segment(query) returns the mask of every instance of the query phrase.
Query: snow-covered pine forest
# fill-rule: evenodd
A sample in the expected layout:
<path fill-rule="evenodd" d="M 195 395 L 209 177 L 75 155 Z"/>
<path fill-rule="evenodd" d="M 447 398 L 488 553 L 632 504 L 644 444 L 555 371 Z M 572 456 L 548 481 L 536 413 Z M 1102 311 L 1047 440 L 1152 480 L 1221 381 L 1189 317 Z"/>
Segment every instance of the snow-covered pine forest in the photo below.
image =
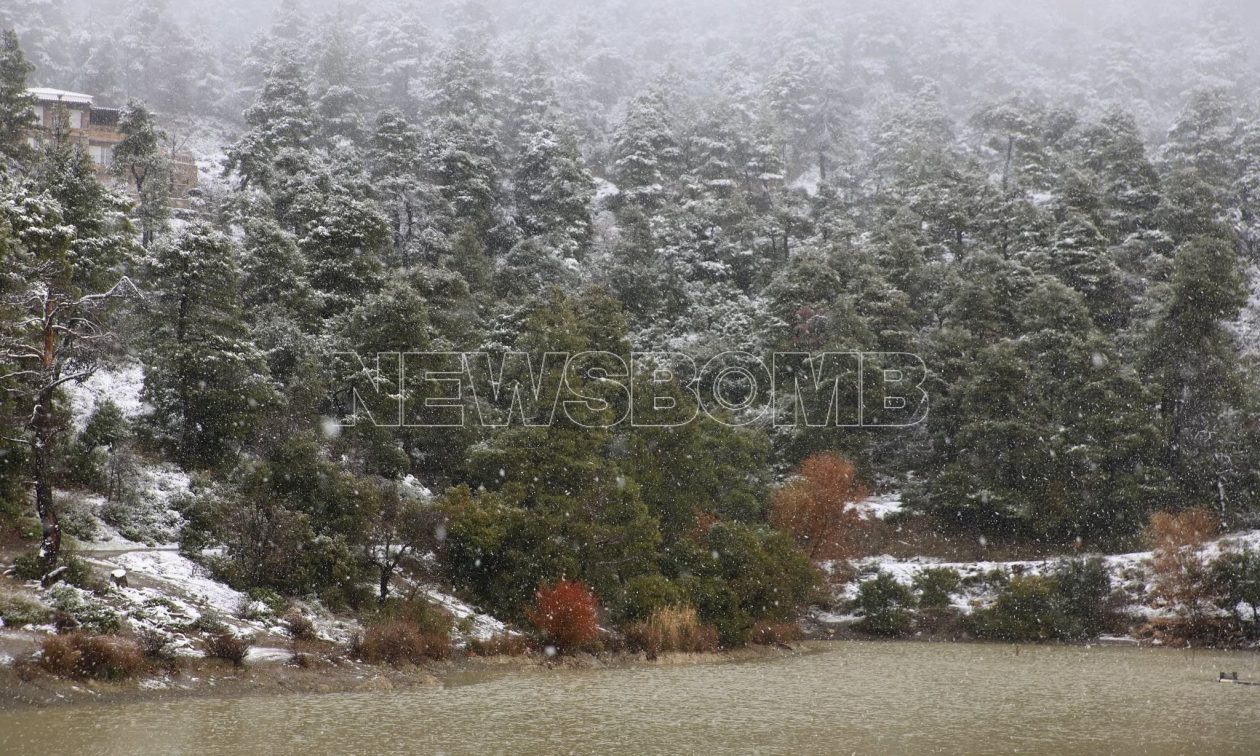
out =
<path fill-rule="evenodd" d="M 697 647 L 787 636 L 802 617 L 864 619 L 869 633 L 947 632 L 991 637 L 1084 639 L 1163 616 L 1161 631 L 1230 640 L 1256 633 L 1257 539 L 1216 541 L 1260 521 L 1260 393 L 1255 370 L 1260 202 L 1260 11 L 1250 2 L 921 0 L 433 2 L 2 0 L 0 31 L 0 560 L 10 571 L 4 626 L 67 626 L 126 633 L 128 623 L 93 622 L 93 607 L 120 610 L 134 632 L 178 632 L 181 642 L 288 630 L 373 654 L 371 628 L 408 622 L 433 642 L 544 643 L 549 650 L 639 642 L 665 617 L 689 617 Z M 908 428 L 787 427 L 737 413 L 666 428 L 466 423 L 457 427 L 343 426 L 349 386 L 333 367 L 340 352 L 681 352 L 700 364 L 722 352 L 905 352 L 923 357 L 930 414 Z M 35 123 L 28 86 L 82 92 L 119 111 L 120 142 L 103 179 L 64 122 Z M 171 196 L 172 155 L 192 153 L 199 180 L 185 198 Z M 587 375 L 580 386 L 616 417 L 626 401 Z M 465 394 L 468 416 L 509 419 L 513 409 Z M 778 398 L 818 414 L 825 393 Z M 130 570 L 157 582 L 140 588 L 106 584 Z M 507 361 L 504 380 L 532 381 L 523 363 Z M 904 565 L 982 565 L 962 575 Z M 1084 554 L 1141 552 L 1136 558 L 1088 561 Z"/>

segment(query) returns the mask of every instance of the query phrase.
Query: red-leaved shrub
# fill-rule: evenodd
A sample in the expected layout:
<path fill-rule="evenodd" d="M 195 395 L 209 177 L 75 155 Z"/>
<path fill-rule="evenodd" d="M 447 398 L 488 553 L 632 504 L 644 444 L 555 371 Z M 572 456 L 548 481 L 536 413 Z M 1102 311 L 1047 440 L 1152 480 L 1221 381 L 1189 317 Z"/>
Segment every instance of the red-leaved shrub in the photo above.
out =
<path fill-rule="evenodd" d="M 598 600 L 592 591 L 581 581 L 562 580 L 549 587 L 541 587 L 536 591 L 536 608 L 527 614 L 528 620 L 559 650 L 571 650 L 579 648 L 594 639 L 598 632 Z"/>

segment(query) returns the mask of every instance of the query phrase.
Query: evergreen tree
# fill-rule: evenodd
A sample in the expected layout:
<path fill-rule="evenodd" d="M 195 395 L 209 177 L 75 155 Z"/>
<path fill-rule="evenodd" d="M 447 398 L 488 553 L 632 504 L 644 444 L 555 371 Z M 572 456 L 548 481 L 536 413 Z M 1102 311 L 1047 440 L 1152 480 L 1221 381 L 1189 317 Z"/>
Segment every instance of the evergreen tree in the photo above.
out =
<path fill-rule="evenodd" d="M 103 186 L 97 179 L 92 161 L 79 141 L 71 136 L 66 109 L 59 107 L 52 112 L 52 121 L 42 143 L 38 161 L 31 176 L 36 186 L 60 203 L 64 222 L 76 229 L 70 249 L 73 284 L 85 291 L 109 289 L 126 272 L 136 252 L 132 229 L 125 215 L 126 200 Z"/>
<path fill-rule="evenodd" d="M 204 466 L 221 462 L 248 439 L 264 408 L 275 398 L 261 354 L 250 340 L 241 314 L 236 249 L 227 237 L 202 222 L 188 227 L 178 238 L 158 244 L 152 257 L 150 276 L 157 289 L 151 329 L 151 341 L 146 356 L 145 397 L 155 410 L 151 421 L 173 445 L 180 461 L 187 465 Z"/>
<path fill-rule="evenodd" d="M 594 194 L 593 179 L 583 164 L 575 142 L 571 137 L 545 129 L 528 135 L 522 147 L 514 180 L 516 207 L 516 224 L 525 236 L 542 236 L 564 257 L 582 258 L 592 235 L 589 207 Z"/>
<path fill-rule="evenodd" d="M 374 189 L 391 219 L 394 259 L 406 263 L 414 260 L 422 223 L 421 208 L 427 187 L 422 184 L 421 135 L 398 110 L 385 110 L 378 117 L 366 157 Z"/>
<path fill-rule="evenodd" d="M 1193 92 L 1174 125 L 1170 128 L 1164 158 L 1173 169 L 1189 169 L 1213 189 L 1219 199 L 1226 199 L 1238 172 L 1237 164 L 1239 125 L 1235 111 L 1236 105 L 1228 93 L 1221 89 L 1206 89 Z"/>
<path fill-rule="evenodd" d="M 674 135 L 668 121 L 663 93 L 656 89 L 649 89 L 640 94 L 629 104 L 625 118 L 613 136 L 611 176 L 621 193 L 629 200 L 646 208 L 658 207 L 669 195 L 681 155 Z"/>
<path fill-rule="evenodd" d="M 35 509 L 41 523 L 41 543 L 38 555 L 38 568 L 46 575 L 57 566 L 61 544 L 61 532 L 54 495 L 54 458 L 69 423 L 69 417 L 57 408 L 59 393 L 64 385 L 91 377 L 116 339 L 109 327 L 110 306 L 115 299 L 133 293 L 131 282 L 124 277 L 105 289 L 85 288 L 96 281 L 92 274 L 80 272 L 84 262 L 75 255 L 75 229 L 60 212 L 64 205 L 45 193 L 36 194 L 4 177 L 0 177 L 0 255 L 4 262 L 0 286 L 0 386 L 5 394 L 0 406 L 7 416 L 0 418 L 6 452 L 17 446 L 28 467 L 23 470 L 33 481 Z M 11 480 L 12 470 L 6 468 L 0 476 Z M 99 243 L 101 239 L 86 238 L 86 242 Z"/>
<path fill-rule="evenodd" d="M 244 248 L 241 294 L 247 319 L 260 324 L 269 319 L 280 317 L 289 318 L 302 324 L 312 313 L 315 298 L 306 274 L 305 263 L 292 236 L 271 219 L 264 217 L 250 217 L 243 222 Z"/>
<path fill-rule="evenodd" d="M 0 34 L 0 169 L 7 168 L 10 161 L 21 163 L 31 159 L 31 149 L 28 141 L 30 133 L 36 125 L 36 115 L 34 109 L 34 98 L 27 93 L 26 78 L 35 69 L 24 57 L 16 32 L 12 29 L 4 29 Z"/>
<path fill-rule="evenodd" d="M 170 164 L 161 151 L 161 143 L 166 137 L 154 124 L 152 116 L 144 105 L 131 101 L 123 108 L 119 116 L 118 130 L 124 137 L 113 149 L 112 171 L 134 188 L 138 201 L 137 212 L 140 220 L 142 244 L 148 248 L 155 236 L 164 226 L 169 215 L 168 198 L 170 186 Z"/>
<path fill-rule="evenodd" d="M 450 245 L 461 228 L 470 224 L 495 254 L 500 254 L 516 240 L 500 232 L 507 218 L 501 202 L 501 190 L 498 168 L 501 152 L 494 130 L 485 120 L 469 121 L 466 116 L 442 117 L 432 122 L 424 150 L 425 177 L 434 190 L 428 194 L 426 210 L 428 233 L 421 241 L 429 263 L 437 262 L 450 253 Z"/>
<path fill-rule="evenodd" d="M 1196 502 L 1216 501 L 1223 509 L 1230 498 L 1250 498 L 1246 488 L 1241 485 L 1238 477 L 1249 473 L 1246 427 L 1236 416 L 1236 411 L 1248 407 L 1249 384 L 1237 360 L 1237 345 L 1225 324 L 1236 319 L 1248 295 L 1231 242 L 1221 238 L 1197 237 L 1178 248 L 1161 314 L 1146 338 L 1144 364 L 1159 388 L 1159 416 L 1165 427 L 1167 442 L 1165 457 L 1168 469 L 1185 494 Z"/>
<path fill-rule="evenodd" d="M 389 239 L 389 224 L 373 203 L 352 193 L 348 188 L 339 185 L 331 188 L 328 195 L 311 199 L 317 204 L 307 212 L 311 216 L 297 245 L 306 261 L 310 282 L 318 296 L 318 309 L 325 316 L 341 313 L 378 288 L 382 271 L 381 252 Z"/>
<path fill-rule="evenodd" d="M 301 160 L 299 153 L 308 147 L 315 130 L 314 119 L 305 77 L 292 51 L 282 51 L 281 56 L 268 70 L 266 80 L 254 103 L 244 114 L 248 131 L 228 149 L 225 172 L 239 176 L 241 188 L 256 186 L 263 189 L 271 189 L 277 182 L 278 165 L 283 161 Z"/>

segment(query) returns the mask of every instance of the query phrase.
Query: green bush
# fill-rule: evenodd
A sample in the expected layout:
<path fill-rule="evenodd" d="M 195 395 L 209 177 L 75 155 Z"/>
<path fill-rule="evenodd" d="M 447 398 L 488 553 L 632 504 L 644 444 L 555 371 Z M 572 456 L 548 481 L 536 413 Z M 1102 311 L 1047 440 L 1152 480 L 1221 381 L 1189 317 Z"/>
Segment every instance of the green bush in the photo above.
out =
<path fill-rule="evenodd" d="M 644 620 L 651 616 L 653 612 L 664 607 L 677 605 L 683 602 L 684 593 L 682 589 L 663 575 L 657 574 L 647 574 L 633 577 L 626 581 L 620 604 L 614 608 L 615 619 L 621 623 Z"/>
<path fill-rule="evenodd" d="M 1085 559 L 1064 559 L 1059 561 L 1051 574 L 1058 607 L 1058 624 L 1056 628 L 1056 637 L 1069 640 L 1080 640 L 1094 637 L 1106 631 L 1114 621 L 1116 614 L 1110 575 L 1105 563 L 1100 557 Z"/>
<path fill-rule="evenodd" d="M 875 577 L 860 584 L 857 596 L 853 602 L 853 607 L 863 618 L 855 625 L 858 629 L 872 634 L 892 636 L 903 635 L 909 632 L 912 624 L 912 615 L 910 609 L 914 603 L 914 597 L 910 589 L 900 583 L 890 574 L 880 571 Z"/>
<path fill-rule="evenodd" d="M 1241 627 L 1252 637 L 1260 636 L 1260 551 L 1245 549 L 1232 549 L 1224 552 L 1212 562 L 1210 569 L 1213 591 L 1216 595 L 1216 602 L 1218 606 L 1231 612 Z M 1247 609 L 1239 610 L 1240 605 Z"/>
<path fill-rule="evenodd" d="M 251 588 L 246 591 L 247 603 L 252 604 L 260 603 L 265 607 L 264 616 L 279 616 L 283 614 L 288 605 L 288 600 L 273 590 L 265 588 Z M 258 619 L 263 617 L 243 617 L 247 619 Z"/>
<path fill-rule="evenodd" d="M 85 591 L 69 585 L 58 584 L 48 590 L 47 595 L 54 610 L 73 620 L 71 625 L 92 635 L 112 634 L 118 632 L 121 626 L 121 616 L 114 610 Z"/>
<path fill-rule="evenodd" d="M 1053 639 L 1059 636 L 1060 628 L 1065 624 L 1055 595 L 1056 587 L 1052 579 L 1040 576 L 1015 576 L 997 597 L 992 606 L 975 611 L 971 617 L 971 629 L 980 638 L 1014 641 L 1041 641 Z"/>
<path fill-rule="evenodd" d="M 680 542 L 671 547 L 669 569 L 679 576 L 676 580 L 698 612 L 702 622 L 716 627 L 723 645 L 734 646 L 746 643 L 755 623 L 762 620 L 780 621 L 792 619 L 799 607 L 809 602 L 818 577 L 809 561 L 789 536 L 778 531 L 742 523 L 718 522 L 710 527 L 699 542 L 689 539 Z"/>
<path fill-rule="evenodd" d="M 1014 576 L 1000 588 L 993 606 L 974 612 L 970 619 L 971 629 L 978 637 L 1014 641 L 1079 640 L 1095 637 L 1116 621 L 1116 612 L 1109 572 L 1102 559 L 1062 559 L 1049 574 L 1042 576 Z"/>
<path fill-rule="evenodd" d="M 55 582 L 63 583 L 81 588 L 100 588 L 99 584 L 94 583 L 90 568 L 84 560 L 66 553 L 64 548 L 57 569 L 62 569 L 57 574 Z M 14 562 L 14 576 L 24 580 L 40 580 L 44 578 L 42 564 L 36 553 L 28 553 L 17 556 Z"/>
<path fill-rule="evenodd" d="M 755 621 L 743 607 L 738 593 L 725 581 L 715 578 L 686 577 L 681 581 L 691 601 L 696 608 L 703 623 L 711 625 L 717 630 L 720 643 L 726 647 L 743 646 L 750 637 Z"/>
<path fill-rule="evenodd" d="M 915 576 L 912 582 L 912 589 L 918 596 L 917 603 L 920 609 L 933 608 L 943 608 L 951 605 L 951 596 L 959 587 L 961 580 L 958 572 L 949 568 L 930 568 L 922 571 Z"/>

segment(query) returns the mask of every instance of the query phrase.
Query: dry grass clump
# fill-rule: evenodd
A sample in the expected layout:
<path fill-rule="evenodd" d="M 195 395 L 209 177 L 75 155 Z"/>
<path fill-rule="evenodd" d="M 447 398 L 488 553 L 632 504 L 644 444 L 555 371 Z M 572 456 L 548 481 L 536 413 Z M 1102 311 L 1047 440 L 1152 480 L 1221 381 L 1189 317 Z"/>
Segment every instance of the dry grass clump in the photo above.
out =
<path fill-rule="evenodd" d="M 48 637 L 42 644 L 42 652 L 39 662 L 40 667 L 51 674 L 63 677 L 114 680 L 132 677 L 146 668 L 146 661 L 141 647 L 133 640 L 112 636 L 72 633 Z"/>
<path fill-rule="evenodd" d="M 686 605 L 660 607 L 652 613 L 646 622 L 632 623 L 625 628 L 625 634 L 631 647 L 645 651 L 650 655 L 670 651 L 690 652 L 694 653 L 712 651 L 718 649 L 718 635 L 715 628 L 701 623 L 694 608 Z"/>
<path fill-rule="evenodd" d="M 351 657 L 372 664 L 387 663 L 397 666 L 406 663 L 418 664 L 426 660 L 447 658 L 451 650 L 451 615 L 423 599 L 408 599 L 391 603 L 384 607 L 377 621 L 355 635 L 350 644 L 349 653 Z"/>
<path fill-rule="evenodd" d="M 449 631 L 422 627 L 419 623 L 403 618 L 395 618 L 378 623 L 355 635 L 350 650 L 352 657 L 371 664 L 388 663 L 396 666 L 404 663 L 419 664 L 426 660 L 447 658 L 450 651 L 450 640 Z"/>
<path fill-rule="evenodd" d="M 520 634 L 498 633 L 484 639 L 472 639 L 467 642 L 466 653 L 470 656 L 520 656 L 528 653 L 528 643 L 526 638 Z"/>
<path fill-rule="evenodd" d="M 295 641 L 312 641 L 317 639 L 316 627 L 312 619 L 296 610 L 292 610 L 283 617 L 283 623 L 286 633 Z"/>
<path fill-rule="evenodd" d="M 206 657 L 229 661 L 236 667 L 243 666 L 249 650 L 255 640 L 251 637 L 244 637 L 238 636 L 230 632 L 212 633 L 202 640 Z"/>
<path fill-rule="evenodd" d="M 20 627 L 27 624 L 41 624 L 48 621 L 51 614 L 50 608 L 42 604 L 33 598 L 20 594 L 0 591 L 0 619 L 5 626 Z"/>

